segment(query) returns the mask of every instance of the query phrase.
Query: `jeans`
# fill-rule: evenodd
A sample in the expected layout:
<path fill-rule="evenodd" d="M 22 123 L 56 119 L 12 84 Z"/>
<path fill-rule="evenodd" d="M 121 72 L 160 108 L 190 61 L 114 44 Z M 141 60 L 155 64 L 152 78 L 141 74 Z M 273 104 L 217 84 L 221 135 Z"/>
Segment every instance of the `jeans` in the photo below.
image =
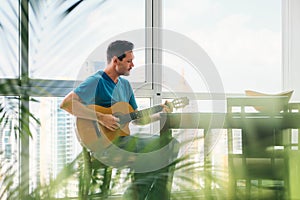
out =
<path fill-rule="evenodd" d="M 118 166 L 127 165 L 133 170 L 132 182 L 125 192 L 123 198 L 127 200 L 165 200 L 169 199 L 169 192 L 167 186 L 168 178 L 172 172 L 170 171 L 171 167 L 174 167 L 172 163 L 177 156 L 179 149 L 179 144 L 177 140 L 173 138 L 167 147 L 161 144 L 160 136 L 156 135 L 149 137 L 121 136 L 115 140 L 111 146 L 106 149 L 105 154 L 111 160 L 116 160 L 121 163 Z M 95 157 L 97 158 L 97 152 Z"/>
<path fill-rule="evenodd" d="M 161 200 L 165 200 L 169 199 L 169 192 L 167 186 L 168 177 L 169 173 L 169 166 L 161 166 L 161 168 L 151 171 L 140 173 L 133 173 L 133 179 L 132 184 L 128 187 L 124 194 L 124 199 L 133 200 L 155 200 L 159 199 Z M 145 138 L 130 136 L 126 136 L 118 139 L 115 143 L 117 146 L 125 150 L 143 154 L 159 150 L 161 148 L 161 144 L 159 136 L 154 136 Z M 155 157 L 151 156 L 152 160 L 145 160 L 144 164 L 148 166 L 151 162 L 155 162 L 154 159 L 170 159 L 170 157 L 161 158 L 157 153 Z M 177 157 L 178 151 L 173 148 L 170 155 L 175 157 Z M 173 143 L 179 143 L 174 138 Z"/>

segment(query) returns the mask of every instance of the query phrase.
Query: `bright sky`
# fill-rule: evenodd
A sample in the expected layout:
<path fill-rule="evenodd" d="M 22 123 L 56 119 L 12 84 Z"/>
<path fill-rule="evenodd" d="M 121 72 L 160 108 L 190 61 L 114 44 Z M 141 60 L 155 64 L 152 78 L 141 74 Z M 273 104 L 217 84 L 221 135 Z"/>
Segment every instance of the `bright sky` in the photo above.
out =
<path fill-rule="evenodd" d="M 190 0 L 183 4 L 178 0 L 166 0 L 164 4 L 165 8 L 164 21 L 164 27 L 184 34 L 199 44 L 209 55 L 215 64 L 222 78 L 226 92 L 242 92 L 246 89 L 254 89 L 269 92 L 275 92 L 280 91 L 281 87 L 281 0 Z"/>

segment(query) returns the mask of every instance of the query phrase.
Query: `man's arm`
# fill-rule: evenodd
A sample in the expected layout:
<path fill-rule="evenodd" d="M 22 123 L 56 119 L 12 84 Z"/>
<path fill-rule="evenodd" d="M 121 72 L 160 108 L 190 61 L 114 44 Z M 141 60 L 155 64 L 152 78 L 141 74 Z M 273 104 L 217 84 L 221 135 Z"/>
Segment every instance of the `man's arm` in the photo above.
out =
<path fill-rule="evenodd" d="M 109 130 L 114 131 L 120 127 L 119 123 L 119 119 L 110 114 L 104 114 L 99 112 L 95 112 L 95 111 L 89 108 L 82 103 L 80 97 L 73 91 L 66 95 L 62 102 L 60 106 L 61 109 L 63 109 L 73 115 L 80 118 L 88 119 L 92 120 L 96 120 L 102 125 L 109 129 Z"/>

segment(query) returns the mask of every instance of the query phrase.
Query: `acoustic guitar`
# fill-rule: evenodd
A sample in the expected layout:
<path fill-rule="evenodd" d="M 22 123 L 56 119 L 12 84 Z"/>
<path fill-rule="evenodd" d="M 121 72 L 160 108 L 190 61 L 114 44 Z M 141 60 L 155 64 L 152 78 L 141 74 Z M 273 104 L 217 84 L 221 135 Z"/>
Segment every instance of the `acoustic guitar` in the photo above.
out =
<path fill-rule="evenodd" d="M 97 112 L 100 112 L 104 114 L 111 114 L 119 118 L 120 128 L 115 131 L 111 131 L 96 121 L 80 118 L 76 118 L 76 129 L 77 137 L 80 143 L 84 146 L 92 151 L 96 151 L 101 145 L 101 148 L 107 147 L 110 143 L 110 141 L 114 140 L 118 136 L 125 136 L 130 135 L 129 124 L 132 120 L 140 119 L 148 117 L 163 110 L 163 105 L 157 105 L 150 108 L 145 109 L 138 111 L 133 110 L 130 104 L 125 102 L 118 102 L 108 108 L 96 105 L 88 105 L 87 107 Z M 180 97 L 182 98 L 175 99 L 171 102 L 167 102 L 167 106 L 172 110 L 175 108 L 182 108 L 189 104 L 189 101 L 187 97 Z"/>

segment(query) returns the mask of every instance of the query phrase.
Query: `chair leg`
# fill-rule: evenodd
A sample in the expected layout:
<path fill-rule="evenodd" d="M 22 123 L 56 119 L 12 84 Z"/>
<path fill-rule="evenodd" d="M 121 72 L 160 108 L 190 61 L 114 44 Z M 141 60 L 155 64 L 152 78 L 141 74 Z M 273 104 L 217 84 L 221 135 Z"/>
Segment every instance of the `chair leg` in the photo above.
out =
<path fill-rule="evenodd" d="M 262 193 L 262 180 L 259 179 L 258 182 L 258 195 L 260 196 L 264 195 Z"/>
<path fill-rule="evenodd" d="M 250 179 L 246 179 L 246 195 L 247 199 L 251 199 L 251 180 Z"/>
<path fill-rule="evenodd" d="M 235 199 L 236 197 L 236 184 L 237 184 L 235 179 L 233 177 L 229 177 L 229 186 L 228 195 L 228 199 Z"/>
<path fill-rule="evenodd" d="M 109 167 L 105 166 L 104 168 L 104 172 L 103 176 L 104 176 L 102 185 L 100 186 L 101 192 L 103 195 L 103 197 L 107 197 L 109 193 L 111 179 L 112 173 L 112 169 Z"/>

